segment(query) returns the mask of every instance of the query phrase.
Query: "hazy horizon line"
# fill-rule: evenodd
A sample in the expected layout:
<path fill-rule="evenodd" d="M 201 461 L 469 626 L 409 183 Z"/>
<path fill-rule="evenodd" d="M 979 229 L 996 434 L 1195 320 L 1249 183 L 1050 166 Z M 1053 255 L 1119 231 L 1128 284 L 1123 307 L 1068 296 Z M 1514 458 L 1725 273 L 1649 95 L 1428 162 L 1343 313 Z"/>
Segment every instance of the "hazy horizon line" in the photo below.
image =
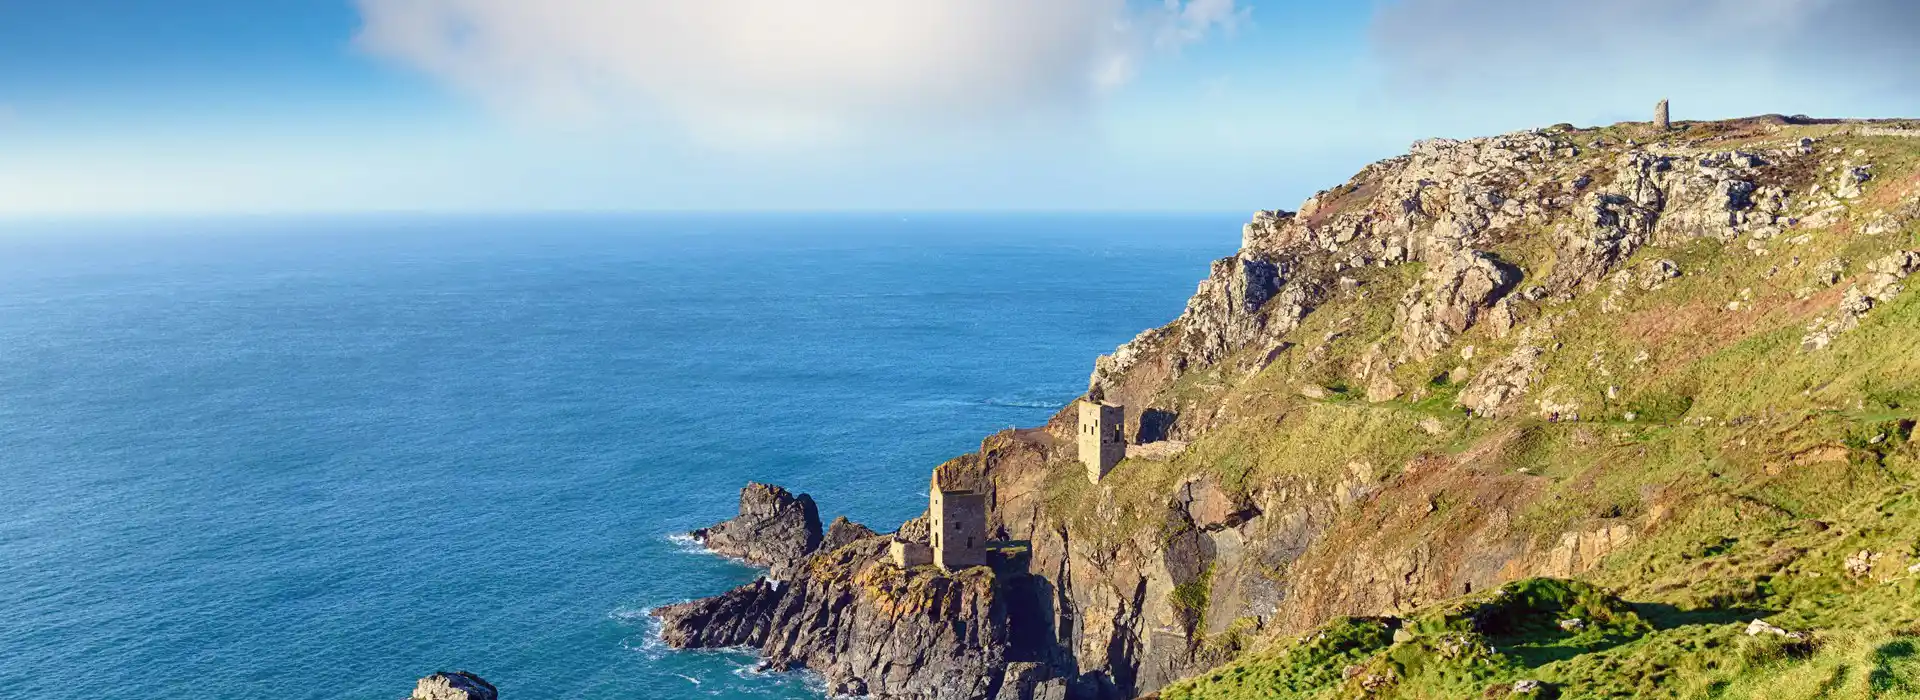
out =
<path fill-rule="evenodd" d="M 570 209 L 415 209 L 220 211 L 77 212 L 69 211 L 33 212 L 0 212 L 0 224 L 60 221 L 97 221 L 207 220 L 427 218 L 487 218 L 696 216 L 701 217 L 728 216 L 757 217 L 780 216 L 971 216 L 1026 215 L 1201 216 L 1236 214 L 1250 215 L 1260 208 L 1234 209 L 1113 208 L 1109 209 L 1077 208 L 850 208 L 747 209 L 606 209 L 592 208 Z"/>

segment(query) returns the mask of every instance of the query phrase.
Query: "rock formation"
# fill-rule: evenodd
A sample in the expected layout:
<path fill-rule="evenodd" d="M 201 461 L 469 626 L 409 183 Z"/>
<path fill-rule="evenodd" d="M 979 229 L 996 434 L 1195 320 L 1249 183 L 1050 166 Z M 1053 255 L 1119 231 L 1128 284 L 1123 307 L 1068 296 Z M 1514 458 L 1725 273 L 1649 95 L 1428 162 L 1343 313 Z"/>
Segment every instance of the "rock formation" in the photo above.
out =
<path fill-rule="evenodd" d="M 991 570 L 981 567 L 950 576 L 931 567 L 903 571 L 885 560 L 886 539 L 866 539 L 812 559 L 803 573 L 781 584 L 761 580 L 711 599 L 660 608 L 652 613 L 663 621 L 663 639 L 676 648 L 718 648 L 744 646 L 757 649 L 773 670 L 806 669 L 822 675 L 833 694 L 958 700 L 993 697 L 999 690 L 1010 651 L 1008 613 Z"/>
<path fill-rule="evenodd" d="M 857 541 L 878 536 L 874 531 L 865 526 L 851 521 L 844 516 L 839 516 L 831 523 L 820 543 L 819 550 L 825 552 L 831 552 Z"/>
<path fill-rule="evenodd" d="M 409 700 L 497 700 L 498 696 L 495 687 L 475 674 L 463 671 L 456 672 L 439 672 L 420 680 Z"/>
<path fill-rule="evenodd" d="M 772 579 L 783 580 L 788 576 L 792 565 L 821 546 L 824 536 L 816 505 L 808 495 L 796 497 L 781 487 L 754 483 L 742 489 L 738 516 L 725 522 L 690 533 L 693 538 L 714 552 L 768 568 Z"/>

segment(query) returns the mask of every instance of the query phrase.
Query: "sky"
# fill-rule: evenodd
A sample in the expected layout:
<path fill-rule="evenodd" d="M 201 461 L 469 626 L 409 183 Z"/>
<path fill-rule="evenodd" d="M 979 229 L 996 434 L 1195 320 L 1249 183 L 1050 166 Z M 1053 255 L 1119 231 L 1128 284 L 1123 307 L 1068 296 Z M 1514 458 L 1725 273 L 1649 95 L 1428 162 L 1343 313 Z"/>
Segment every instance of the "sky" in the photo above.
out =
<path fill-rule="evenodd" d="M 1231 211 L 1289 207 L 1420 138 L 1477 136 L 1566 122 L 1588 125 L 1648 119 L 1657 99 L 1672 98 L 1676 119 L 1710 119 L 1773 113 L 1859 117 L 1920 116 L 1920 3 L 1904 0 L 497 0 L 0 0 L 0 216 L 414 212 L 923 210 Z"/>

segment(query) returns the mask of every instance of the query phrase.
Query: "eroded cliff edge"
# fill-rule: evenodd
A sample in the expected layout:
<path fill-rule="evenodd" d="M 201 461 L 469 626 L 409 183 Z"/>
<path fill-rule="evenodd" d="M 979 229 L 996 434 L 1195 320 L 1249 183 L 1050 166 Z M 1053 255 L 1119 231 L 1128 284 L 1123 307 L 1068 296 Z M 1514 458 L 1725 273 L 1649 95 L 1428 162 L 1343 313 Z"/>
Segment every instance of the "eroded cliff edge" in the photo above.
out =
<path fill-rule="evenodd" d="M 1767 545 L 1734 562 L 1672 556 L 1704 542 L 1776 543 L 1839 518 L 1837 511 L 1911 486 L 1913 408 L 1920 405 L 1920 317 L 1907 278 L 1920 270 L 1916 181 L 1920 131 L 1908 123 L 1816 122 L 1775 117 L 1688 125 L 1664 134 L 1633 124 L 1596 129 L 1555 128 L 1466 141 L 1429 140 L 1309 199 L 1298 212 L 1264 211 L 1246 226 L 1241 251 L 1215 263 L 1182 315 L 1097 361 L 1089 392 L 1128 406 L 1127 436 L 1144 447 L 1096 486 L 1073 459 L 1074 414 L 1065 410 L 1042 428 L 1001 433 L 938 469 L 976 479 L 988 497 L 991 533 L 1027 546 L 1018 571 L 901 569 L 884 560 L 885 538 L 867 537 L 810 552 L 782 580 L 659 611 L 676 646 L 758 646 L 774 666 L 820 671 L 840 693 L 907 698 L 1132 698 L 1342 616 L 1391 615 L 1531 576 L 1583 577 L 1679 607 L 1730 606 L 1773 594 L 1772 578 L 1826 552 L 1817 545 Z M 1910 554 L 1867 541 L 1866 583 L 1905 572 Z"/>

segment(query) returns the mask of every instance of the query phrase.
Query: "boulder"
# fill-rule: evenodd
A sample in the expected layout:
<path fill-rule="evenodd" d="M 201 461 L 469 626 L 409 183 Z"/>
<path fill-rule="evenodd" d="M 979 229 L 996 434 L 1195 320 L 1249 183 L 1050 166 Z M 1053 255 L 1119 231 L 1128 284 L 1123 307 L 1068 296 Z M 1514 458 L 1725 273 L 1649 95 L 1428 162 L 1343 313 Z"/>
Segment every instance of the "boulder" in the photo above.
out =
<path fill-rule="evenodd" d="M 1851 166 L 1843 169 L 1835 190 L 1835 196 L 1841 199 L 1856 199 L 1864 194 L 1863 186 L 1874 178 L 1870 166 Z"/>
<path fill-rule="evenodd" d="M 1745 631 L 1746 635 L 1755 637 L 1771 635 L 1797 641 L 1807 639 L 1807 634 L 1799 632 L 1792 632 L 1758 619 L 1751 621 Z"/>
<path fill-rule="evenodd" d="M 1880 553 L 1867 550 L 1862 550 L 1848 556 L 1845 560 L 1844 567 L 1850 577 L 1857 578 L 1864 578 L 1871 574 L 1882 557 Z"/>

